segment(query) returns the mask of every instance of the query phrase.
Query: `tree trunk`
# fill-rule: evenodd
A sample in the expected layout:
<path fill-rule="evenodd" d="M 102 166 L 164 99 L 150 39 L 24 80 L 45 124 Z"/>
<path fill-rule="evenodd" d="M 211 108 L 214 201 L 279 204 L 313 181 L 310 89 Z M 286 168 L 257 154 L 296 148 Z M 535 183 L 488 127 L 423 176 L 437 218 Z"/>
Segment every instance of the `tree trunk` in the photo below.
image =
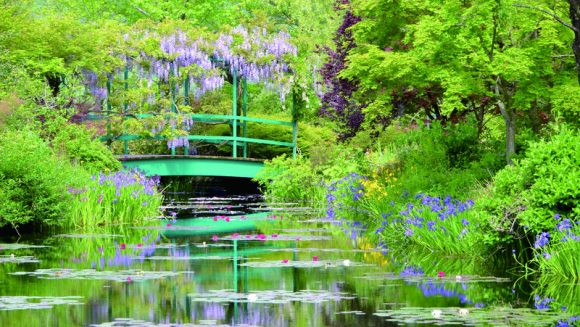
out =
<path fill-rule="evenodd" d="M 515 108 L 512 107 L 512 101 L 515 90 L 515 85 L 507 83 L 500 78 L 498 78 L 494 87 L 497 99 L 497 103 L 505 123 L 506 129 L 506 160 L 508 165 L 513 164 L 512 158 L 515 153 L 516 118 Z M 509 85 L 502 85 L 507 84 Z"/>
<path fill-rule="evenodd" d="M 506 160 L 509 165 L 513 164 L 512 158 L 515 153 L 515 146 L 516 124 L 516 118 L 515 111 L 511 108 L 507 109 L 507 119 L 504 115 L 504 119 L 506 126 Z"/>
<path fill-rule="evenodd" d="M 578 82 L 580 85 L 580 0 L 569 0 L 570 6 L 570 17 L 572 25 L 576 30 L 574 32 L 575 36 L 572 44 L 572 48 L 575 56 Z"/>

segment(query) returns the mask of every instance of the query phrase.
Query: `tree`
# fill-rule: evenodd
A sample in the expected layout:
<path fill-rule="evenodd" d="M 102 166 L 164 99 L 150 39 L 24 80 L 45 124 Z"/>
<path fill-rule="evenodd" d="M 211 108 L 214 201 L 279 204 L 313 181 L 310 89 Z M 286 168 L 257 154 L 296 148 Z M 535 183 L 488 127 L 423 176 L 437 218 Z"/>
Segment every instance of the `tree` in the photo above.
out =
<path fill-rule="evenodd" d="M 353 94 L 358 88 L 356 81 L 343 78 L 339 76 L 340 72 L 345 68 L 346 58 L 349 52 L 356 47 L 352 33 L 351 27 L 360 21 L 360 18 L 354 15 L 348 5 L 348 1 L 337 1 L 337 10 L 342 10 L 341 4 L 346 4 L 346 8 L 342 22 L 335 34 L 334 40 L 335 50 L 324 46 L 324 50 L 328 56 L 328 61 L 320 70 L 327 88 L 327 91 L 322 95 L 321 103 L 320 114 L 338 122 L 340 131 L 339 138 L 343 140 L 350 137 L 354 136 L 361 126 L 365 117 L 362 112 L 362 105 L 353 100 Z"/>
<path fill-rule="evenodd" d="M 558 1 L 554 2 L 548 2 L 542 1 L 530 4 L 524 4 L 518 3 L 514 4 L 516 7 L 528 9 L 537 11 L 550 17 L 569 29 L 574 33 L 574 38 L 571 44 L 571 48 L 574 54 L 575 59 L 578 83 L 580 84 L 580 0 L 567 0 L 562 2 Z M 571 23 L 569 23 L 562 18 L 560 12 L 564 12 L 563 4 L 568 4 L 568 13 Z M 547 5 L 550 9 L 546 9 Z"/>
<path fill-rule="evenodd" d="M 348 58 L 348 68 L 343 72 L 342 77 L 359 81 L 363 95 L 373 94 L 368 109 L 377 114 L 392 107 L 392 96 L 387 90 L 403 87 L 411 88 L 431 86 L 440 86 L 443 91 L 439 100 L 442 114 L 448 115 L 455 111 L 473 109 L 473 98 L 482 104 L 492 102 L 501 113 L 506 126 L 506 159 L 509 164 L 515 152 L 516 121 L 519 113 L 536 106 L 548 103 L 551 86 L 559 81 L 559 74 L 569 74 L 566 64 L 552 56 L 567 47 L 568 33 L 557 23 L 538 14 L 522 13 L 511 0 L 489 0 L 433 2 L 428 0 L 416 1 L 396 1 L 398 10 L 404 12 L 394 25 L 398 26 L 400 32 L 393 38 L 376 36 L 383 31 L 375 29 L 354 29 L 359 47 L 351 52 Z M 360 0 L 362 20 L 375 18 L 372 14 L 367 14 L 368 7 L 362 6 L 367 0 Z M 368 0 L 378 6 L 388 7 L 389 0 Z"/>

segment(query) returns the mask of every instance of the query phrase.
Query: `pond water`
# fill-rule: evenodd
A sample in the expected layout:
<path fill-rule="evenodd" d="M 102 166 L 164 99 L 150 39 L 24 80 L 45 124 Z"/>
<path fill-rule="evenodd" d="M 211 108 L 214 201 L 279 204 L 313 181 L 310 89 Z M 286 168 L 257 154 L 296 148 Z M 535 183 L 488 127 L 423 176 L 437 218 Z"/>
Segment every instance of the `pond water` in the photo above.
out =
<path fill-rule="evenodd" d="M 384 254 L 362 238 L 356 225 L 347 227 L 316 217 L 309 209 L 290 204 L 277 204 L 267 209 L 258 197 L 193 197 L 181 192 L 165 204 L 166 218 L 146 227 L 138 226 L 90 234 L 66 234 L 35 237 L 18 241 L 2 240 L 0 246 L 0 326 L 195 326 L 199 325 L 270 326 L 367 326 L 436 325 L 545 326 L 567 317 L 563 312 L 534 309 L 534 301 L 525 285 L 516 287 L 503 269 L 482 269 L 481 264 L 464 260 L 426 256 L 406 263 L 403 255 L 396 257 Z"/>

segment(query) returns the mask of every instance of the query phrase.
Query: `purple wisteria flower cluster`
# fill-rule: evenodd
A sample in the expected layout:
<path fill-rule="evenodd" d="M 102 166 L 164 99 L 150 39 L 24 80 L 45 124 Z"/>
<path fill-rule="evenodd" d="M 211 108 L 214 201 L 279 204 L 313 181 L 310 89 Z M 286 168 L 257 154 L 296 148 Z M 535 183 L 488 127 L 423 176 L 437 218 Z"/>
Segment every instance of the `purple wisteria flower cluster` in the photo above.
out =
<path fill-rule="evenodd" d="M 169 35 L 160 36 L 152 32 L 144 33 L 140 38 L 147 39 L 156 37 L 160 39 L 159 52 L 151 54 L 142 50 L 132 49 L 139 54 L 135 59 L 124 54 L 119 56 L 126 62 L 126 68 L 135 71 L 139 79 L 146 79 L 150 89 L 156 81 L 164 83 L 171 82 L 172 78 L 176 78 L 180 81 L 189 80 L 191 91 L 196 99 L 209 92 L 221 89 L 225 83 L 225 77 L 220 69 L 225 69 L 231 76 L 235 75 L 239 78 L 245 78 L 250 82 L 260 82 L 278 92 L 282 102 L 290 91 L 290 80 L 286 75 L 291 71 L 287 61 L 288 57 L 297 57 L 297 47 L 290 42 L 290 35 L 284 32 L 279 32 L 275 34 L 268 34 L 265 28 L 255 28 L 250 31 L 246 27 L 238 26 L 230 31 L 220 34 L 213 42 L 201 37 L 193 38 L 184 31 L 178 31 Z M 97 74 L 90 72 L 85 72 L 85 82 L 90 92 L 98 102 L 107 97 L 107 91 L 99 80 Z M 150 93 L 147 97 L 147 102 L 153 105 L 156 101 L 156 97 Z M 131 39 L 140 37 L 127 35 L 124 40 L 130 44 Z M 179 83 L 174 83 L 172 89 L 179 91 Z"/>
<path fill-rule="evenodd" d="M 167 145 L 168 149 L 170 149 L 180 147 L 189 147 L 189 140 L 187 136 L 181 136 L 183 137 L 179 137 L 171 139 L 167 141 Z"/>

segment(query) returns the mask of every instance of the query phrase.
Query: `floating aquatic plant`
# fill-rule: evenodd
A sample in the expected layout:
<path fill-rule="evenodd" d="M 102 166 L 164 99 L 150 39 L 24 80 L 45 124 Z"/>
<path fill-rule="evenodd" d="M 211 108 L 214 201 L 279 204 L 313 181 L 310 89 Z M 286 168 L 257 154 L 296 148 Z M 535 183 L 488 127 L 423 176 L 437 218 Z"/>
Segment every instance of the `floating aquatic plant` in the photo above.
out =
<path fill-rule="evenodd" d="M 462 308 L 447 307 L 441 308 L 417 307 L 405 307 L 405 308 L 386 310 L 380 310 L 373 314 L 376 316 L 385 317 L 387 321 L 398 323 L 411 324 L 434 324 L 438 325 L 445 324 L 485 325 L 496 326 L 512 326 L 516 325 L 535 326 L 541 326 L 554 325 L 558 320 L 568 318 L 561 313 L 534 310 L 527 308 L 517 308 L 501 307 L 482 309 L 470 309 L 469 314 L 465 314 Z M 438 314 L 434 315 L 435 310 Z"/>
<path fill-rule="evenodd" d="M 240 266 L 250 267 L 255 268 L 277 268 L 282 267 L 305 268 L 331 268 L 347 266 L 352 267 L 364 267 L 375 266 L 371 264 L 362 263 L 358 262 L 353 262 L 349 260 L 317 260 L 300 261 L 288 260 L 286 259 L 281 261 L 264 261 L 248 262 L 240 264 Z M 348 265 L 346 262 L 348 261 Z"/>
<path fill-rule="evenodd" d="M 142 320 L 138 320 L 130 318 L 116 318 L 111 322 L 107 322 L 99 324 L 91 324 L 90 327 L 177 327 L 175 326 L 184 327 L 202 327 L 210 325 L 216 327 L 221 327 L 232 326 L 230 325 L 219 325 L 214 322 L 216 321 L 209 321 L 205 320 L 200 322 L 200 324 L 182 323 L 155 323 Z"/>
<path fill-rule="evenodd" d="M 229 256 L 153 256 L 151 257 L 146 258 L 147 260 L 168 261 L 183 261 L 204 260 L 230 260 L 233 258 Z"/>
<path fill-rule="evenodd" d="M 295 292 L 284 290 L 253 291 L 248 294 L 234 292 L 231 290 L 217 290 L 206 293 L 202 293 L 188 294 L 193 302 L 247 302 L 273 304 L 285 304 L 293 302 L 310 303 L 320 303 L 332 301 L 350 300 L 356 298 L 347 293 L 339 292 L 332 292 L 321 290 L 306 290 Z"/>
<path fill-rule="evenodd" d="M 253 240 L 262 241 L 268 240 L 269 241 L 324 241 L 331 240 L 330 236 L 305 235 L 301 234 L 300 235 L 282 234 L 275 234 L 269 235 L 261 234 L 253 235 L 250 234 L 246 235 L 239 235 L 235 236 L 231 235 L 218 238 L 221 240 L 230 240 L 239 239 L 251 241 Z"/>
<path fill-rule="evenodd" d="M 12 275 L 29 276 L 34 276 L 41 279 L 59 279 L 82 280 L 107 280 L 123 282 L 127 281 L 127 277 L 131 277 L 131 281 L 159 279 L 170 277 L 178 276 L 180 272 L 162 271 L 143 271 L 133 270 L 111 271 L 100 271 L 92 269 L 66 269 L 53 268 L 49 269 L 40 269 L 30 272 L 17 272 L 11 273 Z"/>
<path fill-rule="evenodd" d="M 18 243 L 1 243 L 0 246 L 0 251 L 7 250 L 15 250 L 26 249 L 45 248 L 49 248 L 49 246 L 34 245 Z"/>
<path fill-rule="evenodd" d="M 56 305 L 83 305 L 80 301 L 84 298 L 80 296 L 52 297 L 30 296 L 0 296 L 0 311 L 24 310 L 41 309 L 50 309 Z"/>
<path fill-rule="evenodd" d="M 123 235 L 115 234 L 59 234 L 52 237 L 57 238 L 78 238 L 82 239 L 87 238 L 93 239 L 102 238 L 114 238 L 123 237 Z"/>
<path fill-rule="evenodd" d="M 0 255 L 0 264 L 3 263 L 15 263 L 19 264 L 24 263 L 38 263 L 41 261 L 36 258 L 32 256 L 16 256 L 12 255 Z"/>

